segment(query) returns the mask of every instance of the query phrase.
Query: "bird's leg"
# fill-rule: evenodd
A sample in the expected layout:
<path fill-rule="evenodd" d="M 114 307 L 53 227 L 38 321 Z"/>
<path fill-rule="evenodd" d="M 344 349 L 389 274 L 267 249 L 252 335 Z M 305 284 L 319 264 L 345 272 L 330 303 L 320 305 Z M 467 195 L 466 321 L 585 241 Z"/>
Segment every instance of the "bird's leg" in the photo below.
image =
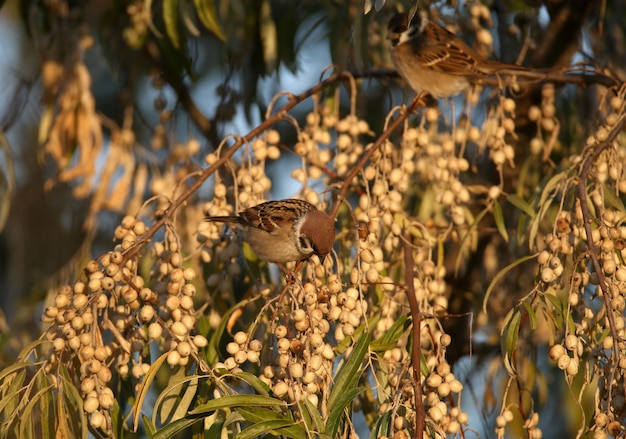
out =
<path fill-rule="evenodd" d="M 416 104 L 415 107 L 416 109 L 420 107 L 425 107 L 427 101 L 430 96 L 427 92 L 421 92 L 415 96 L 411 102 L 411 105 L 408 107 L 413 107 L 414 102 Z"/>
<path fill-rule="evenodd" d="M 287 286 L 290 286 L 294 284 L 296 280 L 296 274 L 300 269 L 304 261 L 299 261 L 293 270 L 290 270 L 285 267 L 281 264 L 276 264 L 279 268 L 285 275 Z"/>

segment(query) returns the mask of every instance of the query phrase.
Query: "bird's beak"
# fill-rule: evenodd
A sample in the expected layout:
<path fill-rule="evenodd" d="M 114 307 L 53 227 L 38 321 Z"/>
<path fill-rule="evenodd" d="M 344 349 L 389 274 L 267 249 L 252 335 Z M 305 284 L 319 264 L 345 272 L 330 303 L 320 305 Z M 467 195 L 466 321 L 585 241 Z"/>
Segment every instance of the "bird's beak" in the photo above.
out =
<path fill-rule="evenodd" d="M 323 266 L 326 256 L 326 255 L 318 255 L 318 257 L 320 261 L 320 262 Z"/>

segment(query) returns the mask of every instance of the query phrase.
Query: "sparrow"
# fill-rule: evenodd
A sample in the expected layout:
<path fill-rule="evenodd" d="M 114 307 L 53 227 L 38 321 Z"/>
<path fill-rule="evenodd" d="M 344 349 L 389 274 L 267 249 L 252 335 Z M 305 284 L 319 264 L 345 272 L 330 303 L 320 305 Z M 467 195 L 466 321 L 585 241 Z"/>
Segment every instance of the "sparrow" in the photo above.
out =
<path fill-rule="evenodd" d="M 436 98 L 450 97 L 458 94 L 482 79 L 522 76 L 537 79 L 545 78 L 545 73 L 540 73 L 521 66 L 494 61 L 484 57 L 472 49 L 458 37 L 444 28 L 428 20 L 424 12 L 418 11 L 410 21 L 407 13 L 399 13 L 393 16 L 388 25 L 387 39 L 391 40 L 391 57 L 399 73 L 418 94 L 425 92 Z"/>
<path fill-rule="evenodd" d="M 210 216 L 205 219 L 211 221 L 235 224 L 243 231 L 243 237 L 249 244 L 258 257 L 263 260 L 281 265 L 288 262 L 305 260 L 316 254 L 322 263 L 332 249 L 335 238 L 334 220 L 327 214 L 319 210 L 313 204 L 297 199 L 285 199 L 274 201 L 268 201 L 246 209 L 234 216 Z"/>

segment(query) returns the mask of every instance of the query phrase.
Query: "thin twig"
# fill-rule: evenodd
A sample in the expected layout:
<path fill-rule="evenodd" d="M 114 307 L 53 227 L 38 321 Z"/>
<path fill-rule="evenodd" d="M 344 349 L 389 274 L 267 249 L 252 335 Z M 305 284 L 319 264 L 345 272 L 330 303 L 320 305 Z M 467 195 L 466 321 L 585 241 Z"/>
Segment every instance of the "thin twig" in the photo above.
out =
<path fill-rule="evenodd" d="M 147 231 L 142 237 L 141 241 L 127 251 L 124 255 L 125 259 L 124 262 L 136 256 L 149 241 L 164 224 L 171 219 L 180 206 L 184 203 L 201 187 L 203 183 L 232 157 L 237 152 L 239 148 L 253 139 L 278 122 L 282 120 L 285 114 L 306 99 L 317 93 L 321 92 L 323 88 L 336 82 L 350 79 L 350 74 L 343 72 L 335 72 L 326 79 L 320 82 L 299 95 L 289 95 L 289 101 L 270 117 L 259 124 L 244 136 L 237 139 L 234 144 L 224 150 L 217 161 L 208 168 L 200 172 L 196 180 L 179 196 L 174 200 L 170 206 Z"/>
<path fill-rule="evenodd" d="M 415 292 L 413 275 L 414 269 L 414 260 L 412 250 L 410 233 L 407 229 L 404 233 L 404 255 L 405 277 L 405 290 L 408 297 L 412 319 L 412 340 L 411 359 L 414 378 L 415 410 L 414 438 L 422 438 L 425 422 L 425 411 L 423 403 L 423 395 L 421 383 L 420 363 L 421 319 L 421 310 Z"/>
<path fill-rule="evenodd" d="M 579 174 L 578 189 L 578 196 L 583 219 L 583 224 L 586 234 L 588 251 L 595 272 L 598 278 L 598 282 L 601 289 L 606 311 L 607 318 L 611 335 L 613 339 L 614 345 L 612 352 L 614 367 L 609 368 L 613 375 L 619 361 L 618 352 L 618 344 L 620 340 L 616 325 L 615 316 L 612 309 L 612 295 L 608 287 L 604 273 L 598 257 L 598 253 L 597 248 L 593 241 L 591 225 L 592 221 L 587 202 L 587 178 L 591 167 L 595 162 L 601 153 L 611 147 L 616 138 L 621 132 L 625 122 L 625 118 L 621 117 L 618 122 L 613 127 L 606 141 L 600 143 L 594 146 L 589 155 L 584 158 Z M 609 384 L 613 382 L 613 377 L 607 381 Z"/>
<path fill-rule="evenodd" d="M 374 152 L 378 150 L 397 128 L 409 117 L 423 101 L 423 95 L 418 95 L 413 100 L 409 107 L 404 111 L 394 120 L 389 124 L 387 128 L 365 152 L 359 161 L 345 179 L 339 191 L 337 199 L 330 216 L 334 218 L 335 217 L 352 181 L 356 176 L 364 167 L 374 153 Z"/>

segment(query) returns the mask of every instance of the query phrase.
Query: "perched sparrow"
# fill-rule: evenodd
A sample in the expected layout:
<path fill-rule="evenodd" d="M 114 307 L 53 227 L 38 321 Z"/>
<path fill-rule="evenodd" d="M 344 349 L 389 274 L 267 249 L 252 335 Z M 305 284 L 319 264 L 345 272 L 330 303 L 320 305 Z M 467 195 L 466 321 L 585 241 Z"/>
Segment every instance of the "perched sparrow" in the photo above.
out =
<path fill-rule="evenodd" d="M 238 216 L 229 216 L 207 217 L 208 221 L 235 223 L 243 230 L 244 238 L 250 245 L 253 250 L 260 259 L 279 264 L 283 264 L 287 262 L 304 260 L 315 254 L 323 261 L 326 255 L 331 251 L 335 238 L 334 220 L 328 215 L 306 201 L 294 199 L 264 202 L 240 212 Z"/>
<path fill-rule="evenodd" d="M 483 78 L 524 77 L 539 79 L 546 78 L 545 73 L 530 70 L 525 67 L 497 62 L 484 57 L 472 49 L 451 32 L 428 20 L 424 13 L 418 11 L 410 22 L 406 13 L 397 14 L 389 21 L 387 39 L 391 40 L 391 51 L 392 59 L 399 73 L 409 84 L 416 93 L 426 92 L 436 98 L 448 97 L 456 95 Z"/>

